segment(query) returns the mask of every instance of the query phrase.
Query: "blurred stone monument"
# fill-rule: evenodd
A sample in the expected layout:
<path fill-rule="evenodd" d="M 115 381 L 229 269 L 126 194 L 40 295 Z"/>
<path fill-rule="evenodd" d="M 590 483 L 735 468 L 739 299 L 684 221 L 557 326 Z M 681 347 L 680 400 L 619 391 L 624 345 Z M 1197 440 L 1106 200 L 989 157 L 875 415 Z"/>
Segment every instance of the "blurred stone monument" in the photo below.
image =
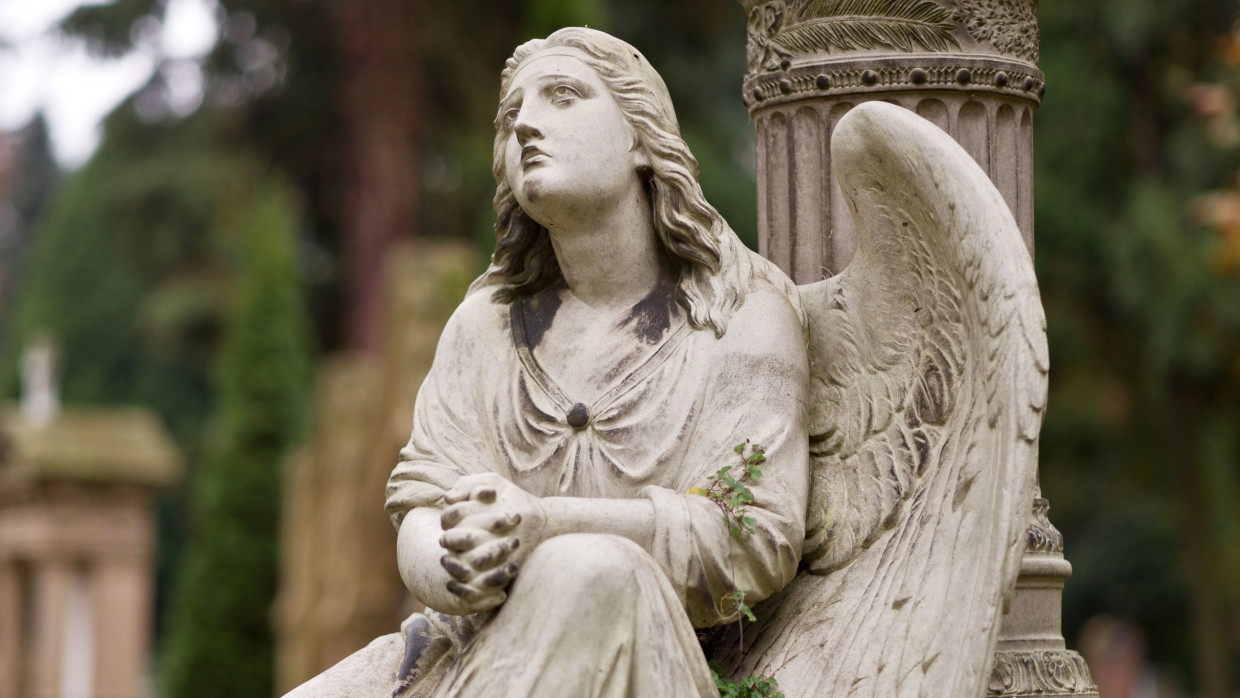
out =
<path fill-rule="evenodd" d="M 748 16 L 748 72 L 744 80 L 744 98 L 756 130 L 759 240 L 761 253 L 776 263 L 798 283 L 809 283 L 844 270 L 856 250 L 857 241 L 839 185 L 833 181 L 830 158 L 833 129 L 846 112 L 860 102 L 880 100 L 903 106 L 933 122 L 957 140 L 989 176 L 1009 206 L 1031 253 L 1034 244 L 1032 117 L 1045 92 L 1044 76 L 1037 68 L 1039 38 L 1035 0 L 902 0 L 896 3 L 847 0 L 740 0 Z M 988 694 L 993 695 L 1098 695 L 1081 655 L 1067 649 L 1060 628 L 1062 587 L 1072 568 L 1063 556 L 1063 538 L 1047 519 L 1048 502 L 1037 493 L 1016 595 L 1004 619 Z"/>
<path fill-rule="evenodd" d="M 23 393 L 20 408 L 9 407 L 0 412 L 0 698 L 131 698 L 148 694 L 153 601 L 153 563 L 156 533 L 151 500 L 156 489 L 176 481 L 183 469 L 179 453 L 155 416 L 146 410 L 131 408 L 60 408 L 56 387 L 56 357 L 51 342 L 43 337 L 28 350 L 23 361 Z"/>
<path fill-rule="evenodd" d="M 399 577 L 393 552 L 397 539 L 380 503 L 395 454 L 406 441 L 416 393 L 430 367 L 441 330 L 472 279 L 477 262 L 470 247 L 454 242 L 421 241 L 401 246 L 391 254 L 387 269 L 388 318 L 382 353 L 332 357 L 320 368 L 310 440 L 288 461 L 283 516 L 281 585 L 275 611 L 277 634 L 277 691 L 288 691 L 393 628 L 414 609 L 414 602 Z"/>

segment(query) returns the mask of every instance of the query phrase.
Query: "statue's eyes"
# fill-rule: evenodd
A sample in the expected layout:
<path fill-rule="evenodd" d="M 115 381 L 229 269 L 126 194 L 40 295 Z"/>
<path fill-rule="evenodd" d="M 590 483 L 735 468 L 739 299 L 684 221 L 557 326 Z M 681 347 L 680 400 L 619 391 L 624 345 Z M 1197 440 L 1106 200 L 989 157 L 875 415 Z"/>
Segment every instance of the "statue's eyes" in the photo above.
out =
<path fill-rule="evenodd" d="M 519 110 L 515 108 L 511 108 L 503 112 L 501 119 L 504 126 L 510 128 L 515 122 L 518 116 Z"/>
<path fill-rule="evenodd" d="M 579 92 L 573 88 L 567 85 L 558 85 L 551 90 L 552 101 L 557 104 L 561 104 L 572 100 L 581 96 Z"/>

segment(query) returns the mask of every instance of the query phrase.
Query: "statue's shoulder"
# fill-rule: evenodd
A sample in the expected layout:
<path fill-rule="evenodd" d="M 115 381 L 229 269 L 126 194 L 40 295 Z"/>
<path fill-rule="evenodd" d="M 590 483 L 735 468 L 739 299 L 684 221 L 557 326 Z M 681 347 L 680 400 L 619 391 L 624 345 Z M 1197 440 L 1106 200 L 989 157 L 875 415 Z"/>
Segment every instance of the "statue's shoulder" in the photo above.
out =
<path fill-rule="evenodd" d="M 746 353 L 757 352 L 767 354 L 777 354 L 800 363 L 806 361 L 806 334 L 797 303 L 797 298 L 789 297 L 788 290 L 764 279 L 757 279 L 746 294 L 744 302 L 734 313 L 729 323 L 727 332 L 722 339 L 725 345 Z"/>
<path fill-rule="evenodd" d="M 482 287 L 470 291 L 450 317 L 445 327 L 444 336 L 465 343 L 473 343 L 494 341 L 509 336 L 510 305 L 494 300 L 494 287 Z"/>

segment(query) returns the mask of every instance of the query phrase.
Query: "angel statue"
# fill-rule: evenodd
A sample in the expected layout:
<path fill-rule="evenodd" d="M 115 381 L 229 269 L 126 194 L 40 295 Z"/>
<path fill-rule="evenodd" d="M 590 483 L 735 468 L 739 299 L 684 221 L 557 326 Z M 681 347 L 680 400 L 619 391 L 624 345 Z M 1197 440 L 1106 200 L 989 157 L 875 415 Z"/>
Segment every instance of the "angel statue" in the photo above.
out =
<path fill-rule="evenodd" d="M 706 653 L 729 675 L 772 674 L 788 696 L 980 696 L 985 687 L 999 623 L 1015 579 L 1028 521 L 1047 366 L 1043 318 L 1029 257 L 1006 205 L 984 174 L 948 136 L 907 110 L 879 102 L 858 106 L 838 124 L 831 159 L 856 218 L 860 241 L 853 264 L 836 277 L 798 288 L 771 263 L 746 248 L 699 190 L 697 163 L 683 141 L 665 84 L 638 50 L 600 31 L 571 27 L 519 46 L 502 71 L 494 155 L 497 250 L 444 330 L 432 368 L 417 398 L 412 435 L 389 480 L 386 507 L 397 530 L 400 574 L 426 610 L 293 692 L 293 696 L 643 697 L 718 696 Z M 735 623 L 751 603 L 756 619 L 700 642 L 697 630 Z"/>

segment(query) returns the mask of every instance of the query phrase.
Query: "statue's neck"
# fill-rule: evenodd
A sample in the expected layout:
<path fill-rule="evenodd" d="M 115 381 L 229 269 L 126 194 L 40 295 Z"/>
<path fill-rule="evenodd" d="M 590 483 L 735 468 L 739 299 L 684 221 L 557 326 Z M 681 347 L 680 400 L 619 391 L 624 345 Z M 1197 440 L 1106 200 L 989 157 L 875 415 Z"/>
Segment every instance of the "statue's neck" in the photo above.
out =
<path fill-rule="evenodd" d="M 589 219 L 548 228 L 558 263 L 569 291 L 583 303 L 601 309 L 625 309 L 647 296 L 671 275 L 670 267 L 663 253 L 650 215 L 649 200 L 644 191 L 611 210 Z"/>

